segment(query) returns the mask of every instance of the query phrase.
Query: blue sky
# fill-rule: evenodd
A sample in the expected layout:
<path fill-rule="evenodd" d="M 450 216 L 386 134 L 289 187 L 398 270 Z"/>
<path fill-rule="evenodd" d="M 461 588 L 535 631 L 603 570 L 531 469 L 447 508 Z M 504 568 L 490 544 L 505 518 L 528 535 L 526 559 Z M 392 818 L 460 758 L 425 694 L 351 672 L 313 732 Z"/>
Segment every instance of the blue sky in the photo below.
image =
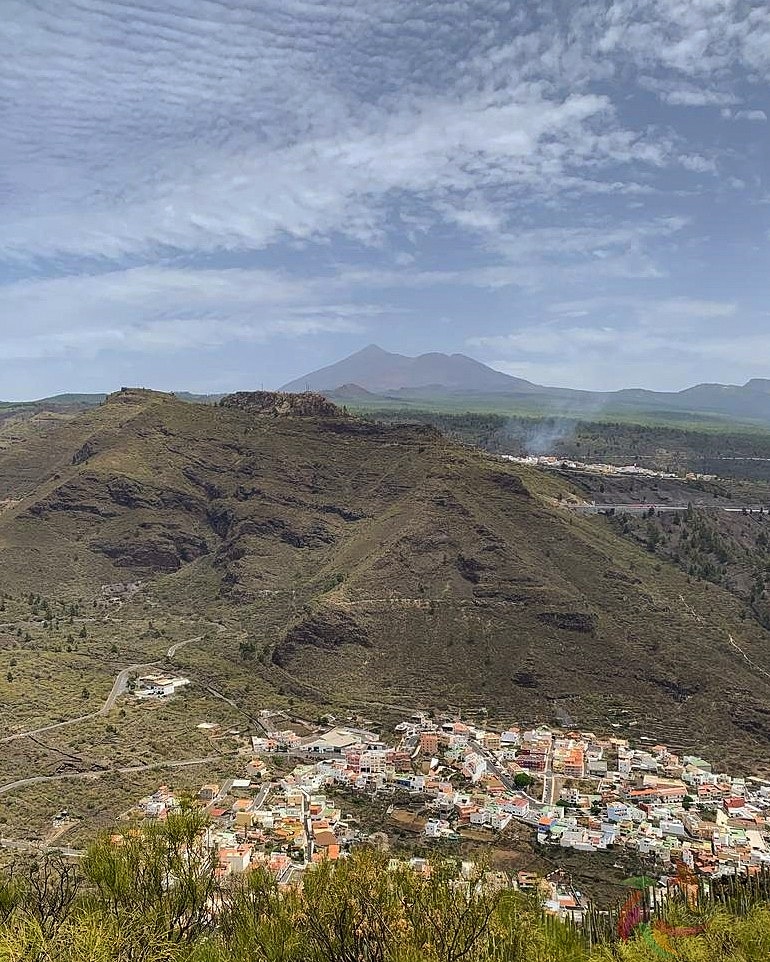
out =
<path fill-rule="evenodd" d="M 763 0 L 115 0 L 0 0 L 0 398 L 33 397 L 66 390 L 107 390 L 126 383 L 204 392 L 277 385 L 372 342 L 408 354 L 431 350 L 468 353 L 502 370 L 543 383 L 600 389 L 634 386 L 674 390 L 705 379 L 736 382 L 770 374 L 770 6 Z"/>

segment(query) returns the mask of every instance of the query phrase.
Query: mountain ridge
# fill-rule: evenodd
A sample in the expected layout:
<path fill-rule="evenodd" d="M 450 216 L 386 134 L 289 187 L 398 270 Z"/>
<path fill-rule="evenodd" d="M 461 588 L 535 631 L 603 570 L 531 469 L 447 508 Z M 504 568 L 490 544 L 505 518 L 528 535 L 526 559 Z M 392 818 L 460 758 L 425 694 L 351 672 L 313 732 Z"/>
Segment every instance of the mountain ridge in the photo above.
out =
<path fill-rule="evenodd" d="M 597 408 L 634 407 L 652 412 L 671 409 L 687 413 L 710 413 L 734 419 L 753 419 L 770 424 L 770 379 L 752 378 L 742 385 L 702 383 L 674 392 L 657 391 L 641 388 L 629 388 L 605 392 L 538 385 L 527 380 L 503 373 L 465 355 L 431 352 L 414 357 L 390 353 L 373 344 L 339 361 L 288 382 L 281 390 L 294 391 L 309 389 L 329 394 L 333 398 L 342 386 L 354 384 L 371 394 L 391 399 L 424 399 L 444 394 L 456 397 L 496 396 L 514 398 L 566 413 Z"/>
<path fill-rule="evenodd" d="M 388 352 L 373 343 L 346 358 L 288 382 L 277 393 L 320 393 L 342 404 L 347 401 L 372 406 L 379 400 L 388 404 L 417 402 L 429 407 L 447 400 L 456 406 L 465 399 L 477 409 L 487 398 L 490 409 L 512 405 L 540 416 L 590 416 L 599 412 L 631 417 L 642 415 L 667 419 L 678 412 L 683 416 L 705 416 L 770 426 L 770 378 L 753 377 L 741 385 L 701 383 L 676 391 L 658 391 L 642 388 L 628 388 L 604 392 L 541 385 L 496 370 L 466 355 L 430 352 L 414 357 Z M 13 417 L 26 418 L 43 411 L 70 414 L 103 404 L 107 394 L 62 394 L 30 401 L 0 402 L 0 422 Z M 177 391 L 174 396 L 191 403 L 219 403 L 224 394 L 206 395 Z"/>
<path fill-rule="evenodd" d="M 372 393 L 414 387 L 435 386 L 466 389 L 474 385 L 479 389 L 491 391 L 520 389 L 537 391 L 536 386 L 527 381 L 497 371 L 465 355 L 430 352 L 414 357 L 387 352 L 373 343 L 343 360 L 285 384 L 280 390 L 291 392 L 306 389 L 328 391 L 347 383 L 355 383 Z"/>
<path fill-rule="evenodd" d="M 618 536 L 603 518 L 579 518 L 559 507 L 562 482 L 450 442 L 433 429 L 416 425 L 387 426 L 360 418 L 286 414 L 276 418 L 236 401 L 219 405 L 189 403 L 159 392 L 122 391 L 93 408 L 0 454 L 0 589 L 11 598 L 45 590 L 52 598 L 97 600 L 105 583 L 142 582 L 167 613 L 228 619 L 229 633 L 210 654 L 217 676 L 199 662 L 206 684 L 238 693 L 245 710 L 255 715 L 262 706 L 247 679 L 327 706 L 388 705 L 486 707 L 500 722 L 549 720 L 557 702 L 583 725 L 607 726 L 617 705 L 629 710 L 651 734 L 723 756 L 740 757 L 770 735 L 770 684 L 759 671 L 770 671 L 766 631 L 742 619 L 740 602 L 718 586 L 692 583 L 673 565 Z M 728 644 L 737 637 L 750 665 Z"/>

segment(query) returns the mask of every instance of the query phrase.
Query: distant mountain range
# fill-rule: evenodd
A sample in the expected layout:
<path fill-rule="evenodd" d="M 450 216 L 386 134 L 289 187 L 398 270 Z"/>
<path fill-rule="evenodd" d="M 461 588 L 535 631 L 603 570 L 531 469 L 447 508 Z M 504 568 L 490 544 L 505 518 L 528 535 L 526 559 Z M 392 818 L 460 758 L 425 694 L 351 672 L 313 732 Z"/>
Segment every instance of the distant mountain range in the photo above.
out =
<path fill-rule="evenodd" d="M 338 362 L 291 381 L 280 389 L 288 393 L 319 392 L 336 402 L 364 410 L 378 407 L 465 410 L 588 419 L 615 415 L 628 421 L 642 415 L 663 424 L 675 421 L 736 421 L 770 427 L 770 379 L 754 378 L 742 385 L 700 384 L 678 392 L 658 392 L 642 389 L 627 389 L 611 392 L 596 392 L 541 385 L 496 370 L 466 355 L 433 352 L 414 357 L 388 352 L 373 344 Z M 0 423 L 14 417 L 29 417 L 43 411 L 73 414 L 105 402 L 106 394 L 65 394 L 28 402 L 0 402 Z M 205 395 L 177 392 L 177 399 L 192 402 L 217 403 L 223 395 Z"/>
<path fill-rule="evenodd" d="M 320 392 L 329 391 L 346 384 L 356 384 L 372 393 L 385 393 L 402 390 L 434 388 L 452 391 L 486 393 L 505 393 L 515 391 L 539 391 L 538 387 L 525 380 L 499 372 L 469 357 L 459 354 L 427 353 L 414 358 L 388 352 L 375 345 L 371 345 L 341 361 L 290 382 L 282 388 L 287 391 L 299 391 L 307 389 Z"/>
<path fill-rule="evenodd" d="M 541 412 L 549 410 L 578 415 L 600 411 L 700 414 L 732 419 L 770 423 L 770 379 L 753 378 L 743 385 L 702 384 L 677 392 L 658 392 L 641 389 L 627 389 L 611 392 L 594 392 L 539 385 L 501 372 L 462 354 L 429 353 L 413 357 L 388 352 L 375 345 L 371 345 L 340 361 L 289 382 L 281 389 L 288 392 L 317 391 L 341 400 L 411 399 L 429 401 L 440 397 L 473 398 L 477 401 L 486 395 L 531 404 Z"/>

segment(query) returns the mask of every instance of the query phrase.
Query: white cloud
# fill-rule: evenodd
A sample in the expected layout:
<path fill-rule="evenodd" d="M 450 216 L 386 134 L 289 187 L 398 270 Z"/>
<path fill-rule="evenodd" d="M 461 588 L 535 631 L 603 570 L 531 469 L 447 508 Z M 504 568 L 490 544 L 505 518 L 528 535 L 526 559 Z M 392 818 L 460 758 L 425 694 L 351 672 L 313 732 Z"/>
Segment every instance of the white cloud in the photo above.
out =
<path fill-rule="evenodd" d="M 734 93 L 685 82 L 678 78 L 668 78 L 650 77 L 642 75 L 639 79 L 639 86 L 653 93 L 663 102 L 673 106 L 698 107 L 725 107 L 735 105 L 739 100 Z"/>
<path fill-rule="evenodd" d="M 257 342 L 277 337 L 291 338 L 324 332 L 354 333 L 360 330 L 360 319 L 378 313 L 380 308 L 371 305 L 339 302 L 311 283 L 293 281 L 270 272 L 257 270 L 192 270 L 161 268 L 140 268 L 99 274 L 20 282 L 0 287 L 0 315 L 14 319 L 14 324 L 0 327 L 0 355 L 4 360 L 37 358 L 67 354 L 92 357 L 101 351 L 148 352 L 186 348 L 207 348 L 239 341 Z"/>
<path fill-rule="evenodd" d="M 716 78 L 729 77 L 737 66 L 759 71 L 765 71 L 770 64 L 770 11 L 763 0 L 614 0 L 609 7 L 599 48 L 608 53 L 623 53 L 643 69 L 658 66 L 677 71 L 683 76 Z"/>
<path fill-rule="evenodd" d="M 488 309 L 495 311 L 495 332 L 513 315 L 560 317 L 569 338 L 548 341 L 557 354 L 583 338 L 583 352 L 610 345 L 618 325 L 589 305 L 554 315 L 546 304 L 600 298 L 654 326 L 643 299 L 668 323 L 702 325 L 743 292 L 748 263 L 740 235 L 757 217 L 725 216 L 720 198 L 748 206 L 765 195 L 761 120 L 770 67 L 770 8 L 764 0 L 521 0 L 163 0 L 80 0 L 63 15 L 55 0 L 4 0 L 0 29 L 0 84 L 6 92 L 0 202 L 0 345 L 6 357 L 109 351 L 148 355 L 187 342 L 202 350 L 277 336 L 354 333 L 394 307 L 418 317 L 447 316 L 446 290 L 456 295 L 459 344 Z M 714 303 L 673 293 L 716 290 Z M 766 241 L 762 224 L 752 238 L 757 249 Z M 750 123 L 712 124 L 720 109 L 726 119 Z M 692 280 L 707 273 L 710 286 Z"/>
<path fill-rule="evenodd" d="M 740 121 L 740 120 L 763 123 L 767 122 L 767 115 L 764 110 L 758 109 L 745 109 L 733 110 L 726 108 L 720 111 L 722 118 L 728 120 Z"/>
<path fill-rule="evenodd" d="M 213 251 L 262 247 L 288 236 L 307 239 L 341 232 L 371 244 L 381 240 L 388 205 L 406 194 L 464 227 L 495 233 L 505 217 L 491 205 L 494 191 L 506 191 L 506 210 L 562 192 L 649 190 L 635 172 L 679 166 L 697 175 L 716 171 L 714 160 L 684 147 L 670 132 L 625 129 L 607 95 L 587 89 L 592 80 L 612 75 L 617 65 L 607 56 L 670 59 L 673 38 L 694 22 L 682 4 L 655 4 L 657 20 L 644 15 L 637 3 L 616 2 L 592 24 L 577 11 L 572 41 L 546 23 L 540 30 L 523 19 L 515 36 L 502 13 L 508 6 L 468 0 L 437 0 L 417 8 L 406 0 L 352 4 L 345 0 L 264 2 L 170 0 L 161 10 L 104 0 L 77 7 L 63 25 L 50 0 L 39 6 L 8 0 L 11 14 L 0 27 L 0 77 L 14 94 L 7 123 L 7 163 L 12 179 L 0 231 L 0 250 L 11 256 L 153 256 L 168 249 Z M 710 49 L 712 8 L 698 6 L 697 31 L 685 49 Z M 478 20 L 480 55 L 469 42 L 474 34 L 454 30 L 464 14 Z M 471 190 L 481 201 L 469 209 L 461 199 Z"/>
<path fill-rule="evenodd" d="M 487 362 L 498 369 L 539 382 L 590 390 L 609 390 L 637 386 L 675 391 L 708 378 L 703 372 L 722 370 L 713 380 L 726 380 L 727 372 L 751 369 L 764 338 L 759 333 L 725 332 L 725 320 L 736 319 L 740 308 L 736 303 L 683 297 L 660 299 L 621 297 L 613 299 L 598 298 L 572 302 L 555 302 L 549 306 L 552 317 L 524 325 L 508 333 L 469 337 L 468 346 L 481 350 Z"/>
<path fill-rule="evenodd" d="M 144 167 L 121 166 L 125 183 L 134 186 L 117 198 L 95 196 L 66 199 L 58 211 L 9 219 L 0 228 L 0 247 L 8 253 L 47 255 L 66 254 L 117 257 L 166 247 L 187 250 L 239 249 L 264 246 L 285 233 L 302 238 L 339 230 L 368 241 L 378 234 L 379 204 L 390 191 L 439 192 L 468 189 L 480 180 L 492 184 L 503 182 L 547 194 L 559 189 L 559 173 L 578 159 L 601 163 L 617 155 L 617 145 L 584 132 L 585 123 L 608 108 L 606 99 L 592 95 L 575 95 L 559 101 L 545 99 L 535 90 L 512 91 L 504 101 L 486 94 L 460 102 L 449 99 L 429 101 L 416 110 L 369 116 L 363 125 L 345 124 L 345 136 L 313 136 L 296 145 L 203 153 L 195 158 L 168 158 L 175 166 L 153 170 L 150 183 Z M 554 145 L 571 140 L 571 156 L 558 157 Z M 552 168 L 553 180 L 541 178 L 544 164 Z"/>

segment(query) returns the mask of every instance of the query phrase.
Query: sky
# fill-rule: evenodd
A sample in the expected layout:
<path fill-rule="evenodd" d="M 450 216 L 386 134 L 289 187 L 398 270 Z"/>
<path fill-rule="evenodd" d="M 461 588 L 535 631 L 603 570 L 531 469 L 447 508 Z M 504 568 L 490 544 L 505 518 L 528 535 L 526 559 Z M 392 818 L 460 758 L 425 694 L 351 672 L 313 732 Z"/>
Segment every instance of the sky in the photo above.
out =
<path fill-rule="evenodd" d="M 19 399 L 138 385 L 205 392 L 274 387 L 372 343 L 409 355 L 432 350 L 466 353 L 499 369 L 540 383 L 604 390 L 635 386 L 674 391 L 705 380 L 735 383 L 770 375 L 770 8 L 766 0 L 121 0 L 0 0 L 0 399 Z"/>

